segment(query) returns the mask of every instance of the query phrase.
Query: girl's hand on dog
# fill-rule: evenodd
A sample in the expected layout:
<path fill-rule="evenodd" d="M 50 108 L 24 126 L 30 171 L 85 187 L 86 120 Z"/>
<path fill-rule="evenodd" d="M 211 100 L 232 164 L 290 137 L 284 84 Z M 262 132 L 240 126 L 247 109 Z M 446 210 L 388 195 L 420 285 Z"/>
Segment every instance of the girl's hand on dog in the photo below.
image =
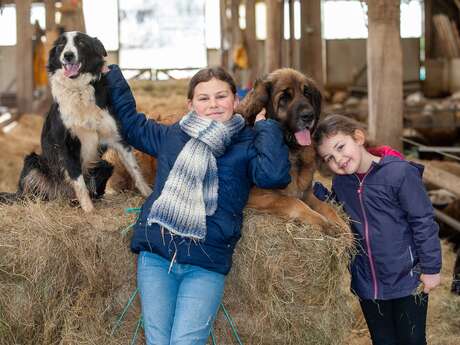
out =
<path fill-rule="evenodd" d="M 261 121 L 262 120 L 266 120 L 266 116 L 265 118 L 266 113 L 266 109 L 265 108 L 261 108 L 263 109 L 256 115 L 255 122 Z"/>
<path fill-rule="evenodd" d="M 106 64 L 104 64 L 102 68 L 102 73 L 105 74 L 109 72 L 110 70 Z"/>

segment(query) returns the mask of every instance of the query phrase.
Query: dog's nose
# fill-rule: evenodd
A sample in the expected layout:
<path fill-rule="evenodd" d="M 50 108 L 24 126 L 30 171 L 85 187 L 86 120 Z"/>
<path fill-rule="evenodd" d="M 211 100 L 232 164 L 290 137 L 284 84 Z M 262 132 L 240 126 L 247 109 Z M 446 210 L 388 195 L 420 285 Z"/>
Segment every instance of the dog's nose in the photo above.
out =
<path fill-rule="evenodd" d="M 74 52 L 68 51 L 64 53 L 64 60 L 68 62 L 72 62 L 74 60 L 75 56 Z"/>

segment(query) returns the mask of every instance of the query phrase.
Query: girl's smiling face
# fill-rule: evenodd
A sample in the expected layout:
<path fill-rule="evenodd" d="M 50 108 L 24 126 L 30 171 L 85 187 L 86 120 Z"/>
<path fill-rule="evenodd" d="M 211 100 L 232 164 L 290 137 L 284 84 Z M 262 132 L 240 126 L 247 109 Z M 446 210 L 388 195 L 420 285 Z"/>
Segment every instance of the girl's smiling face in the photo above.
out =
<path fill-rule="evenodd" d="M 214 78 L 213 78 L 206 82 L 201 82 L 197 84 L 194 90 L 193 97 L 188 103 L 189 110 L 194 110 L 197 114 L 199 116 L 222 122 L 228 121 L 232 117 L 239 102 L 237 97 L 232 91 L 230 86 L 227 82 Z"/>
<path fill-rule="evenodd" d="M 368 162 L 366 151 L 364 147 L 365 137 L 363 131 L 356 130 L 354 136 L 343 134 L 345 133 L 340 132 L 325 138 L 318 147 L 318 152 L 320 156 L 326 163 L 333 173 L 340 175 L 359 173 L 366 173 L 370 166 L 371 161 Z"/>

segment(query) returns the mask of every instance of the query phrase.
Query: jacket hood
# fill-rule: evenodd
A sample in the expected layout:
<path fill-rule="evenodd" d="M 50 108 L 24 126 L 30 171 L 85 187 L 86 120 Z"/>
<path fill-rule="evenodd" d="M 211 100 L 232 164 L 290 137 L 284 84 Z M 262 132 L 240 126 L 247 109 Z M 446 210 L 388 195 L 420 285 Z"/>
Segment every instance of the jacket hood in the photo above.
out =
<path fill-rule="evenodd" d="M 389 146 L 379 146 L 377 147 L 372 147 L 367 149 L 369 153 L 382 158 L 380 162 L 375 166 L 382 166 L 389 163 L 405 161 L 405 158 L 403 154 Z M 410 161 L 408 161 L 411 165 L 417 168 L 422 177 L 424 170 L 424 166 L 420 164 Z"/>
<path fill-rule="evenodd" d="M 387 156 L 393 156 L 397 157 L 401 159 L 404 159 L 404 155 L 398 151 L 393 149 L 389 146 L 376 146 L 378 147 L 374 147 L 368 148 L 368 152 L 376 156 L 382 157 Z"/>

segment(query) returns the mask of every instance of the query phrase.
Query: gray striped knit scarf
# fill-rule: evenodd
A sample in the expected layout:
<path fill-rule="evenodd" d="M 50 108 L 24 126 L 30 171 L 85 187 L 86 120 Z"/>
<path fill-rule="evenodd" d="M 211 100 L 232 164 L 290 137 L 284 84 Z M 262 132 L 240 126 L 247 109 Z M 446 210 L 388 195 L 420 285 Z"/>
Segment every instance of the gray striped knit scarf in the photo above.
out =
<path fill-rule="evenodd" d="M 168 229 L 171 233 L 200 240 L 206 237 L 206 216 L 213 215 L 217 208 L 218 186 L 218 179 L 216 159 L 225 152 L 226 147 L 230 144 L 232 136 L 237 133 L 244 127 L 245 121 L 241 115 L 236 114 L 229 120 L 225 122 L 220 122 L 198 116 L 195 112 L 189 112 L 179 123 L 182 130 L 191 137 L 181 150 L 167 179 L 161 194 L 152 206 L 147 220 L 149 225 L 156 223 Z"/>

